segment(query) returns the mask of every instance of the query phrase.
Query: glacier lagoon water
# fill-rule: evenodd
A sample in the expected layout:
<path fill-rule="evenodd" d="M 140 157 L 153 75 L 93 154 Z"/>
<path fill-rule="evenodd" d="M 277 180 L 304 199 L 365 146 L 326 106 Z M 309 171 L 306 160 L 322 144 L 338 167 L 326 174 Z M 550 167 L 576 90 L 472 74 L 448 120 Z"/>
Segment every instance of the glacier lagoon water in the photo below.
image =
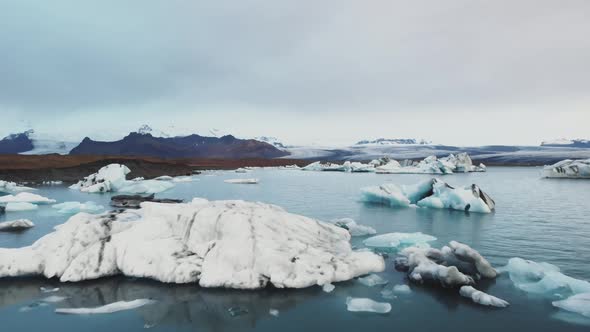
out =
<path fill-rule="evenodd" d="M 495 331 L 501 329 L 528 331 L 589 331 L 590 319 L 557 310 L 546 297 L 529 295 L 515 288 L 505 274 L 497 279 L 477 287 L 510 302 L 510 307 L 498 310 L 478 306 L 459 296 L 457 291 L 410 285 L 413 293 L 390 300 L 381 298 L 380 287 L 367 287 L 355 281 L 338 283 L 333 293 L 324 293 L 319 286 L 300 290 L 276 290 L 242 291 L 219 289 L 203 289 L 193 285 L 168 285 L 148 280 L 117 277 L 79 283 L 61 284 L 55 280 L 35 278 L 0 279 L 0 319 L 3 331 L 59 330 L 64 331 L 138 331 L 147 328 L 157 331 L 276 331 L 327 330 L 349 331 L 434 330 L 464 330 Z M 590 281 L 590 180 L 540 179 L 540 168 L 490 167 L 487 173 L 455 174 L 442 179 L 455 186 L 476 183 L 496 200 L 498 210 L 492 214 L 467 213 L 456 211 L 406 208 L 396 209 L 360 202 L 360 188 L 387 182 L 410 184 L 432 177 L 428 175 L 397 175 L 353 174 L 283 170 L 258 170 L 245 174 L 229 172 L 206 173 L 196 176 L 197 181 L 177 184 L 174 188 L 157 196 L 174 198 L 243 199 L 277 204 L 292 212 L 324 220 L 348 217 L 375 228 L 378 233 L 395 232 L 422 232 L 439 238 L 432 245 L 438 248 L 452 240 L 461 241 L 477 249 L 496 266 L 504 265 L 511 256 L 556 264 L 566 275 Z M 0 221 L 29 217 L 37 226 L 19 234 L 0 233 L 0 247 L 17 247 L 29 245 L 67 219 L 68 215 L 59 214 L 48 206 L 42 206 L 38 211 L 12 212 L 0 217 Z M 105 315 L 83 316 L 54 314 L 55 307 L 92 307 L 129 299 L 154 298 L 157 303 L 134 310 Z M 93 201 L 108 207 L 110 195 L 86 194 L 70 190 L 63 186 L 42 186 L 37 193 L 59 201 Z M 346 311 L 346 299 L 350 296 L 391 303 L 393 309 L 387 314 L 355 313 Z M 379 274 L 393 284 L 407 283 L 404 273 L 394 271 L 391 256 L 385 272 Z M 229 184 L 222 180 L 242 177 L 261 179 L 257 185 Z M 53 294 L 68 297 L 62 303 L 45 304 L 40 299 Z M 58 293 L 41 294 L 40 287 L 61 287 Z M 364 237 L 353 238 L 353 244 L 361 248 Z M 279 311 L 278 317 L 268 313 L 272 308 Z"/>

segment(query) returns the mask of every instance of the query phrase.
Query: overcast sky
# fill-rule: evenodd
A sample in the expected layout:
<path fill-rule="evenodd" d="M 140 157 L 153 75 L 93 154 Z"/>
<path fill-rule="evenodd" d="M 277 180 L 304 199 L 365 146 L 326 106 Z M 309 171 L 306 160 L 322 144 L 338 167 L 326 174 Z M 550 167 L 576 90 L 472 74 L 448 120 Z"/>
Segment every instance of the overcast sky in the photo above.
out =
<path fill-rule="evenodd" d="M 205 134 L 212 128 L 241 137 L 264 135 L 275 136 L 290 144 L 344 144 L 367 138 L 417 137 L 440 143 L 462 145 L 499 144 L 539 144 L 543 138 L 590 137 L 590 0 L 399 1 L 387 0 L 268 1 L 124 0 L 79 1 L 51 0 L 0 0 L 0 135 L 31 127 L 40 132 L 71 138 L 115 138 L 146 123 L 174 134 L 191 132 Z"/>

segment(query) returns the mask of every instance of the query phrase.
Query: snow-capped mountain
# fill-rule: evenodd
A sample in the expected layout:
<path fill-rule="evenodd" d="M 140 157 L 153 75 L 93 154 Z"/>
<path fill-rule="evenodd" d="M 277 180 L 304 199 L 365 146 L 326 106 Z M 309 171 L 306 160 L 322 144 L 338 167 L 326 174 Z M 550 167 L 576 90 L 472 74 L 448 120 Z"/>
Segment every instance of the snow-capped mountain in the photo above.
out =
<path fill-rule="evenodd" d="M 279 149 L 286 149 L 287 147 L 286 145 L 281 142 L 278 138 L 270 136 L 257 136 L 259 137 L 254 137 L 253 139 L 258 141 L 270 144 L 274 146 Z"/>
<path fill-rule="evenodd" d="M 55 153 L 60 154 L 68 154 L 71 149 L 77 145 L 77 142 L 64 140 L 44 134 L 37 133 L 32 129 L 30 129 L 21 133 L 11 134 L 0 140 L 0 153 L 7 154 L 45 154 L 51 154 Z"/>
<path fill-rule="evenodd" d="M 559 138 L 561 139 L 547 140 L 542 142 L 540 146 L 557 147 L 563 147 L 584 148 L 590 148 L 590 140 L 586 139 L 571 139 Z"/>
<path fill-rule="evenodd" d="M 425 145 L 433 143 L 422 139 L 418 140 L 418 139 L 409 138 L 393 139 L 380 138 L 373 140 L 361 140 L 354 145 Z"/>
<path fill-rule="evenodd" d="M 160 130 L 154 129 L 150 126 L 146 124 L 145 124 L 141 126 L 140 127 L 136 132 L 143 135 L 149 134 L 155 137 L 170 137 L 170 135 Z"/>

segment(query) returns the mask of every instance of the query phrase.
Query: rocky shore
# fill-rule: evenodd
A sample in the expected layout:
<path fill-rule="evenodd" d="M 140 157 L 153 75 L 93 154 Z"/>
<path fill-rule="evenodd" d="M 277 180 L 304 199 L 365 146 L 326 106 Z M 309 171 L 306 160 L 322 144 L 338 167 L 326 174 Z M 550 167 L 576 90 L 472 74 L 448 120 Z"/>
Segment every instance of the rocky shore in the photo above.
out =
<path fill-rule="evenodd" d="M 142 177 L 148 179 L 164 175 L 175 176 L 189 175 L 202 170 L 213 169 L 236 169 L 240 167 L 257 167 L 282 166 L 296 164 L 302 166 L 306 165 L 308 161 L 285 159 L 162 159 L 146 157 L 77 156 L 57 155 L 0 155 L 0 179 L 17 182 L 40 183 L 48 181 L 62 181 L 68 183 L 73 183 L 86 176 L 96 172 L 102 167 L 114 163 L 125 164 L 131 171 L 128 178 Z"/>

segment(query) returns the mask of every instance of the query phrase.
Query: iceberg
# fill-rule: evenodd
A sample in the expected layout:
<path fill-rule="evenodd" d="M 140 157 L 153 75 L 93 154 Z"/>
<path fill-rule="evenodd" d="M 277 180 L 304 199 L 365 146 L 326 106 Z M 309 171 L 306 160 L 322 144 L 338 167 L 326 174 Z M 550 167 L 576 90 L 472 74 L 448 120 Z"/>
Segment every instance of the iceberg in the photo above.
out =
<path fill-rule="evenodd" d="M 574 295 L 564 300 L 556 301 L 552 302 L 552 305 L 561 309 L 572 312 L 580 314 L 586 317 L 590 317 L 590 292 L 588 293 L 583 293 Z"/>
<path fill-rule="evenodd" d="M 0 232 L 17 232 L 25 230 L 34 227 L 34 223 L 31 221 L 27 219 L 19 219 L 17 220 L 1 222 L 0 223 Z"/>
<path fill-rule="evenodd" d="M 379 313 L 383 314 L 391 311 L 391 304 L 387 303 L 377 302 L 367 298 L 356 298 L 348 297 L 346 300 L 347 310 L 353 312 L 370 312 Z"/>
<path fill-rule="evenodd" d="M 350 218 L 343 218 L 337 219 L 332 221 L 335 225 L 343 228 L 349 231 L 352 236 L 361 236 L 372 235 L 376 233 L 375 229 L 369 226 L 360 225 Z"/>
<path fill-rule="evenodd" d="M 22 192 L 15 195 L 8 195 L 0 197 L 0 203 L 19 202 L 23 202 L 35 204 L 49 204 L 57 202 L 56 200 L 45 197 L 35 194 L 27 192 Z"/>
<path fill-rule="evenodd" d="M 469 298 L 475 303 L 486 306 L 490 306 L 502 308 L 509 306 L 508 302 L 499 298 L 490 295 L 484 292 L 478 290 L 471 286 L 462 286 L 460 289 L 460 295 L 464 297 Z"/>
<path fill-rule="evenodd" d="M 103 306 L 92 308 L 59 308 L 55 310 L 56 313 L 63 314 L 76 314 L 80 315 L 97 314 L 108 314 L 126 310 L 130 310 L 138 308 L 147 305 L 155 303 L 155 301 L 150 299 L 136 299 L 138 300 L 126 301 L 121 301 L 108 304 Z"/>
<path fill-rule="evenodd" d="M 420 207 L 457 210 L 469 212 L 490 213 L 495 209 L 495 203 L 493 199 L 483 191 L 475 184 L 462 188 L 454 188 L 443 181 L 439 179 L 433 178 L 433 179 L 419 183 L 415 185 L 404 185 L 400 186 L 389 183 L 378 186 L 366 187 L 361 190 L 361 198 L 363 202 L 381 204 L 393 207 L 407 207 L 414 204 Z"/>
<path fill-rule="evenodd" d="M 29 211 L 38 209 L 37 205 L 25 202 L 10 202 L 5 205 L 5 211 L 8 212 L 12 212 Z"/>
<path fill-rule="evenodd" d="M 158 193 L 174 187 L 174 184 L 167 181 L 159 180 L 126 180 L 126 175 L 131 172 L 129 168 L 124 165 L 118 164 L 111 164 L 101 168 L 98 172 L 90 175 L 81 180 L 68 188 L 78 190 L 83 192 L 94 193 L 117 192 L 121 192 L 139 194 L 145 194 Z"/>
<path fill-rule="evenodd" d="M 364 173 L 371 172 L 375 172 L 375 167 L 372 163 L 366 164 L 360 162 L 356 162 L 346 161 L 342 164 L 329 163 L 323 164 L 318 161 L 310 164 L 306 166 L 301 168 L 301 170 L 308 171 L 322 171 L 345 172 L 351 173 L 354 172 Z"/>
<path fill-rule="evenodd" d="M 573 160 L 568 159 L 557 162 L 553 165 L 543 167 L 543 177 L 548 178 L 579 178 L 590 179 L 590 159 L 580 160 Z"/>
<path fill-rule="evenodd" d="M 396 232 L 394 233 L 388 233 L 375 236 L 366 239 L 362 242 L 365 246 L 374 248 L 380 250 L 380 251 L 393 252 L 409 247 L 414 246 L 428 247 L 428 242 L 436 241 L 436 237 L 419 232 L 413 233 L 400 233 Z"/>
<path fill-rule="evenodd" d="M 257 184 L 259 183 L 259 179 L 253 178 L 240 178 L 238 179 L 230 179 L 224 180 L 225 183 L 238 184 Z"/>
<path fill-rule="evenodd" d="M 322 290 L 327 293 L 328 293 L 332 292 L 335 288 L 336 287 L 332 284 L 330 283 L 326 283 L 322 285 Z"/>
<path fill-rule="evenodd" d="M 73 214 L 81 212 L 95 213 L 104 210 L 104 206 L 95 203 L 91 201 L 88 201 L 84 203 L 73 201 L 69 201 L 71 202 L 66 202 L 52 205 L 52 208 L 57 209 L 59 213 L 68 214 Z"/>
<path fill-rule="evenodd" d="M 444 247 L 440 250 L 432 248 L 419 247 L 415 246 L 404 249 L 394 261 L 396 269 L 408 272 L 409 279 L 414 282 L 419 283 L 426 283 L 424 282 L 439 284 L 444 287 L 451 287 L 471 285 L 481 278 L 487 278 L 491 279 L 497 276 L 496 270 L 491 265 L 488 261 L 475 250 L 464 244 L 455 241 L 451 241 L 448 246 Z"/>
<path fill-rule="evenodd" d="M 172 180 L 172 182 L 180 183 L 187 182 L 192 182 L 199 179 L 196 179 L 191 176 L 177 176 L 179 177 L 174 177 Z"/>
<path fill-rule="evenodd" d="M 369 287 L 372 287 L 380 285 L 386 285 L 389 281 L 375 274 L 371 274 L 367 276 L 356 279 L 362 284 Z"/>
<path fill-rule="evenodd" d="M 0 278 L 33 275 L 57 278 L 62 282 L 74 282 L 116 275 L 152 279 L 168 283 L 197 283 L 203 287 L 219 287 L 243 289 L 258 289 L 270 284 L 278 288 L 300 288 L 347 280 L 371 273 L 382 272 L 385 267 L 383 257 L 368 251 L 354 251 L 350 244 L 350 234 L 340 227 L 288 212 L 277 206 L 262 203 L 239 201 L 210 201 L 203 199 L 195 199 L 189 203 L 166 204 L 146 202 L 137 210 L 125 210 L 95 215 L 84 213 L 76 214 L 63 224 L 56 227 L 54 232 L 44 236 L 28 247 L 16 248 L 0 248 Z"/>
<path fill-rule="evenodd" d="M 419 162 L 405 161 L 401 163 L 395 160 L 388 160 L 380 161 L 376 160 L 372 162 L 379 163 L 380 165 L 376 167 L 376 173 L 383 174 L 447 174 L 471 172 L 486 172 L 486 167 L 483 163 L 476 167 L 467 153 L 460 153 L 456 155 L 452 154 L 446 157 L 438 158 L 435 156 L 429 156 Z"/>
<path fill-rule="evenodd" d="M 557 266 L 547 263 L 540 263 L 515 257 L 509 260 L 507 265 L 498 269 L 499 273 L 507 273 L 514 284 L 517 288 L 529 293 L 539 294 L 551 297 L 557 296 L 562 297 L 584 293 L 590 293 L 590 282 L 573 278 L 563 274 Z"/>
<path fill-rule="evenodd" d="M 0 180 L 0 193 L 16 193 L 26 191 L 31 191 L 36 190 L 36 189 L 20 185 L 14 182 L 4 181 L 5 180 Z"/>

